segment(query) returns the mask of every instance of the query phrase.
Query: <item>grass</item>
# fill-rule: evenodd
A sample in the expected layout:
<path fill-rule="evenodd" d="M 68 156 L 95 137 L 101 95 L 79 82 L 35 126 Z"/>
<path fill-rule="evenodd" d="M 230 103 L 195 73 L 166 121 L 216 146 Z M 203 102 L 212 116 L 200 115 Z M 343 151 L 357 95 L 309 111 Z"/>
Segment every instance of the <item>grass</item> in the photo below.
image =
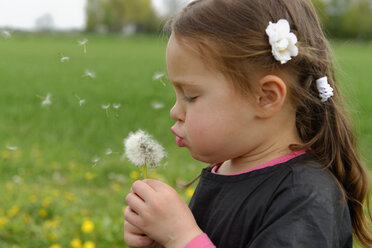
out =
<path fill-rule="evenodd" d="M 76 35 L 64 36 L 22 35 L 0 40 L 0 112 L 0 247 L 82 247 L 89 248 L 94 244 L 98 247 L 125 247 L 122 235 L 122 210 L 125 205 L 124 197 L 133 181 L 138 178 L 138 171 L 126 160 L 120 159 L 123 151 L 123 140 L 129 132 L 144 129 L 153 135 L 166 149 L 168 156 L 163 166 L 150 173 L 151 177 L 163 180 L 176 187 L 178 180 L 189 181 L 201 170 L 201 163 L 192 160 L 185 149 L 177 149 L 169 129 L 172 123 L 168 113 L 176 97 L 169 85 L 164 86 L 159 80 L 151 80 L 155 72 L 165 72 L 165 53 L 166 41 L 158 37 L 141 36 L 129 37 L 88 35 L 87 54 L 83 54 L 83 49 L 76 41 L 84 37 Z M 356 127 L 364 161 L 372 169 L 372 155 L 369 151 L 372 144 L 372 101 L 368 94 L 372 88 L 369 82 L 371 75 L 370 69 L 372 62 L 368 55 L 372 53 L 372 44 L 342 43 L 333 43 L 339 64 L 338 71 L 340 83 L 348 101 Z M 185 190 L 177 189 L 186 202 L 192 194 L 193 188 Z M 52 105 L 42 107 L 41 102 L 47 93 L 51 93 Z M 110 106 L 108 113 L 102 108 L 102 104 L 122 104 L 117 111 Z M 86 69 L 94 71 L 97 78 L 82 77 Z M 155 101 L 163 103 L 165 108 L 154 109 L 151 104 Z M 61 63 L 61 55 L 70 57 L 70 61 Z M 87 100 L 81 107 L 78 98 Z M 105 154 L 109 147 L 114 153 L 110 155 Z M 10 150 L 9 146 L 19 147 L 14 151 Z M 93 162 L 94 158 L 99 158 L 99 162 Z"/>

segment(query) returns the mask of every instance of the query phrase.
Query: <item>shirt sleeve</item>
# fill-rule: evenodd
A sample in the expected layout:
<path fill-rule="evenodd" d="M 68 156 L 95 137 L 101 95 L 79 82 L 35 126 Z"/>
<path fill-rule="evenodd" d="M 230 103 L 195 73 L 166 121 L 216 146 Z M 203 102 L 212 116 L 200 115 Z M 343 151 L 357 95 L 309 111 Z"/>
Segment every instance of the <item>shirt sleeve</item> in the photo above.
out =
<path fill-rule="evenodd" d="M 312 184 L 304 182 L 293 186 L 282 189 L 275 195 L 262 222 L 260 229 L 254 235 L 254 239 L 246 246 L 250 248 L 269 247 L 283 248 L 298 247 L 306 248 L 315 247 L 329 248 L 338 247 L 352 247 L 352 238 L 351 225 L 347 205 L 336 185 L 333 187 L 328 184 L 320 185 Z"/>
<path fill-rule="evenodd" d="M 186 248 L 215 248 L 215 246 L 206 234 L 204 233 L 199 235 L 190 241 L 185 247 Z"/>

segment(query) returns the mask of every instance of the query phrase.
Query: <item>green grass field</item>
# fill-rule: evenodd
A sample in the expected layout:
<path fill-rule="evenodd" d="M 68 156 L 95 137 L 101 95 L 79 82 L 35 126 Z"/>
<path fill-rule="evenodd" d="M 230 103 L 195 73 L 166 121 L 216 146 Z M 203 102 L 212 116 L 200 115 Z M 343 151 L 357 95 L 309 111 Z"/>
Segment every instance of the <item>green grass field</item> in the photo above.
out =
<path fill-rule="evenodd" d="M 94 247 L 125 247 L 122 236 L 123 210 L 126 195 L 132 182 L 139 177 L 135 167 L 122 157 L 123 149 L 123 140 L 129 132 L 144 129 L 154 136 L 165 148 L 168 154 L 161 167 L 150 172 L 151 177 L 163 180 L 176 187 L 178 180 L 189 181 L 201 170 L 202 164 L 193 160 L 185 149 L 177 149 L 170 129 L 172 122 L 168 114 L 175 99 L 171 86 L 151 78 L 157 72 L 165 72 L 165 38 L 142 36 L 129 37 L 109 36 L 88 36 L 87 53 L 83 53 L 83 48 L 76 41 L 85 37 L 81 35 L 57 36 L 16 36 L 9 39 L 0 39 L 0 241 L 0 247 L 54 247 L 90 248 Z M 370 82 L 372 61 L 370 57 L 372 44 L 341 43 L 333 43 L 337 59 L 339 80 L 351 111 L 365 163 L 372 169 L 372 155 L 369 151 L 372 144 L 372 101 L 369 93 L 372 89 Z M 186 202 L 191 197 L 193 189 L 177 189 Z M 40 104 L 50 92 L 52 104 L 44 107 Z M 96 72 L 95 78 L 83 76 L 86 69 Z M 69 56 L 70 62 L 60 62 L 61 56 Z M 154 102 L 163 104 L 163 108 L 153 108 Z M 112 104 L 121 104 L 120 109 L 113 109 Z M 101 106 L 111 104 L 107 111 Z M 108 149 L 113 150 L 112 154 L 106 155 Z M 80 106 L 79 99 L 86 102 Z"/>

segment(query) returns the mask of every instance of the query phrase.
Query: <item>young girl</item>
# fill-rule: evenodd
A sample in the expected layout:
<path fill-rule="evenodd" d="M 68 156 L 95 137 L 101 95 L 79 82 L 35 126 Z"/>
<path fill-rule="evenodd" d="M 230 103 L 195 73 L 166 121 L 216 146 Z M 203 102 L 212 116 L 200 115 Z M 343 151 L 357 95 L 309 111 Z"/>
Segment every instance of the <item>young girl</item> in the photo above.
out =
<path fill-rule="evenodd" d="M 311 0 L 196 0 L 188 5 L 171 23 L 172 33 L 168 44 L 166 57 L 169 78 L 174 87 L 177 99 L 170 113 L 175 122 L 172 131 L 175 135 L 178 146 L 187 148 L 195 159 L 212 165 L 204 169 L 194 195 L 188 207 L 170 186 L 155 180 L 136 181 L 126 199 L 128 206 L 125 212 L 124 239 L 129 247 L 221 247 L 225 248 L 248 247 L 352 247 L 353 235 L 366 247 L 371 247 L 372 240 L 369 222 L 363 210 L 363 204 L 367 202 L 369 189 L 366 173 L 359 159 L 352 130 L 344 111 L 344 105 L 336 84 L 330 51 L 316 16 Z"/>

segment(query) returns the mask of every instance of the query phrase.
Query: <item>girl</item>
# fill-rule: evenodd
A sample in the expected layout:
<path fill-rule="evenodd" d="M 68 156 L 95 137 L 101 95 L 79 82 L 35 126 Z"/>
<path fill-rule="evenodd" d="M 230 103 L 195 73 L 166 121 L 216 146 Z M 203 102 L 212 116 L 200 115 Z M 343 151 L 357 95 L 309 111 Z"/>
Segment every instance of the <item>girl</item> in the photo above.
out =
<path fill-rule="evenodd" d="M 208 168 L 204 169 L 194 195 L 188 208 L 172 187 L 155 180 L 136 181 L 126 199 L 128 206 L 125 212 L 124 239 L 130 247 L 222 247 L 226 248 L 243 247 L 352 247 L 353 235 L 366 247 L 371 247 L 372 239 L 368 220 L 363 210 L 363 203 L 368 202 L 368 180 L 357 154 L 354 137 L 344 110 L 344 105 L 336 83 L 329 46 L 323 34 L 310 0 L 198 0 L 189 4 L 171 23 L 172 33 L 168 43 L 166 55 L 168 74 L 176 93 L 176 102 L 170 113 L 175 122 L 172 131 L 175 135 L 178 146 L 187 148 L 195 159 L 211 164 Z"/>

